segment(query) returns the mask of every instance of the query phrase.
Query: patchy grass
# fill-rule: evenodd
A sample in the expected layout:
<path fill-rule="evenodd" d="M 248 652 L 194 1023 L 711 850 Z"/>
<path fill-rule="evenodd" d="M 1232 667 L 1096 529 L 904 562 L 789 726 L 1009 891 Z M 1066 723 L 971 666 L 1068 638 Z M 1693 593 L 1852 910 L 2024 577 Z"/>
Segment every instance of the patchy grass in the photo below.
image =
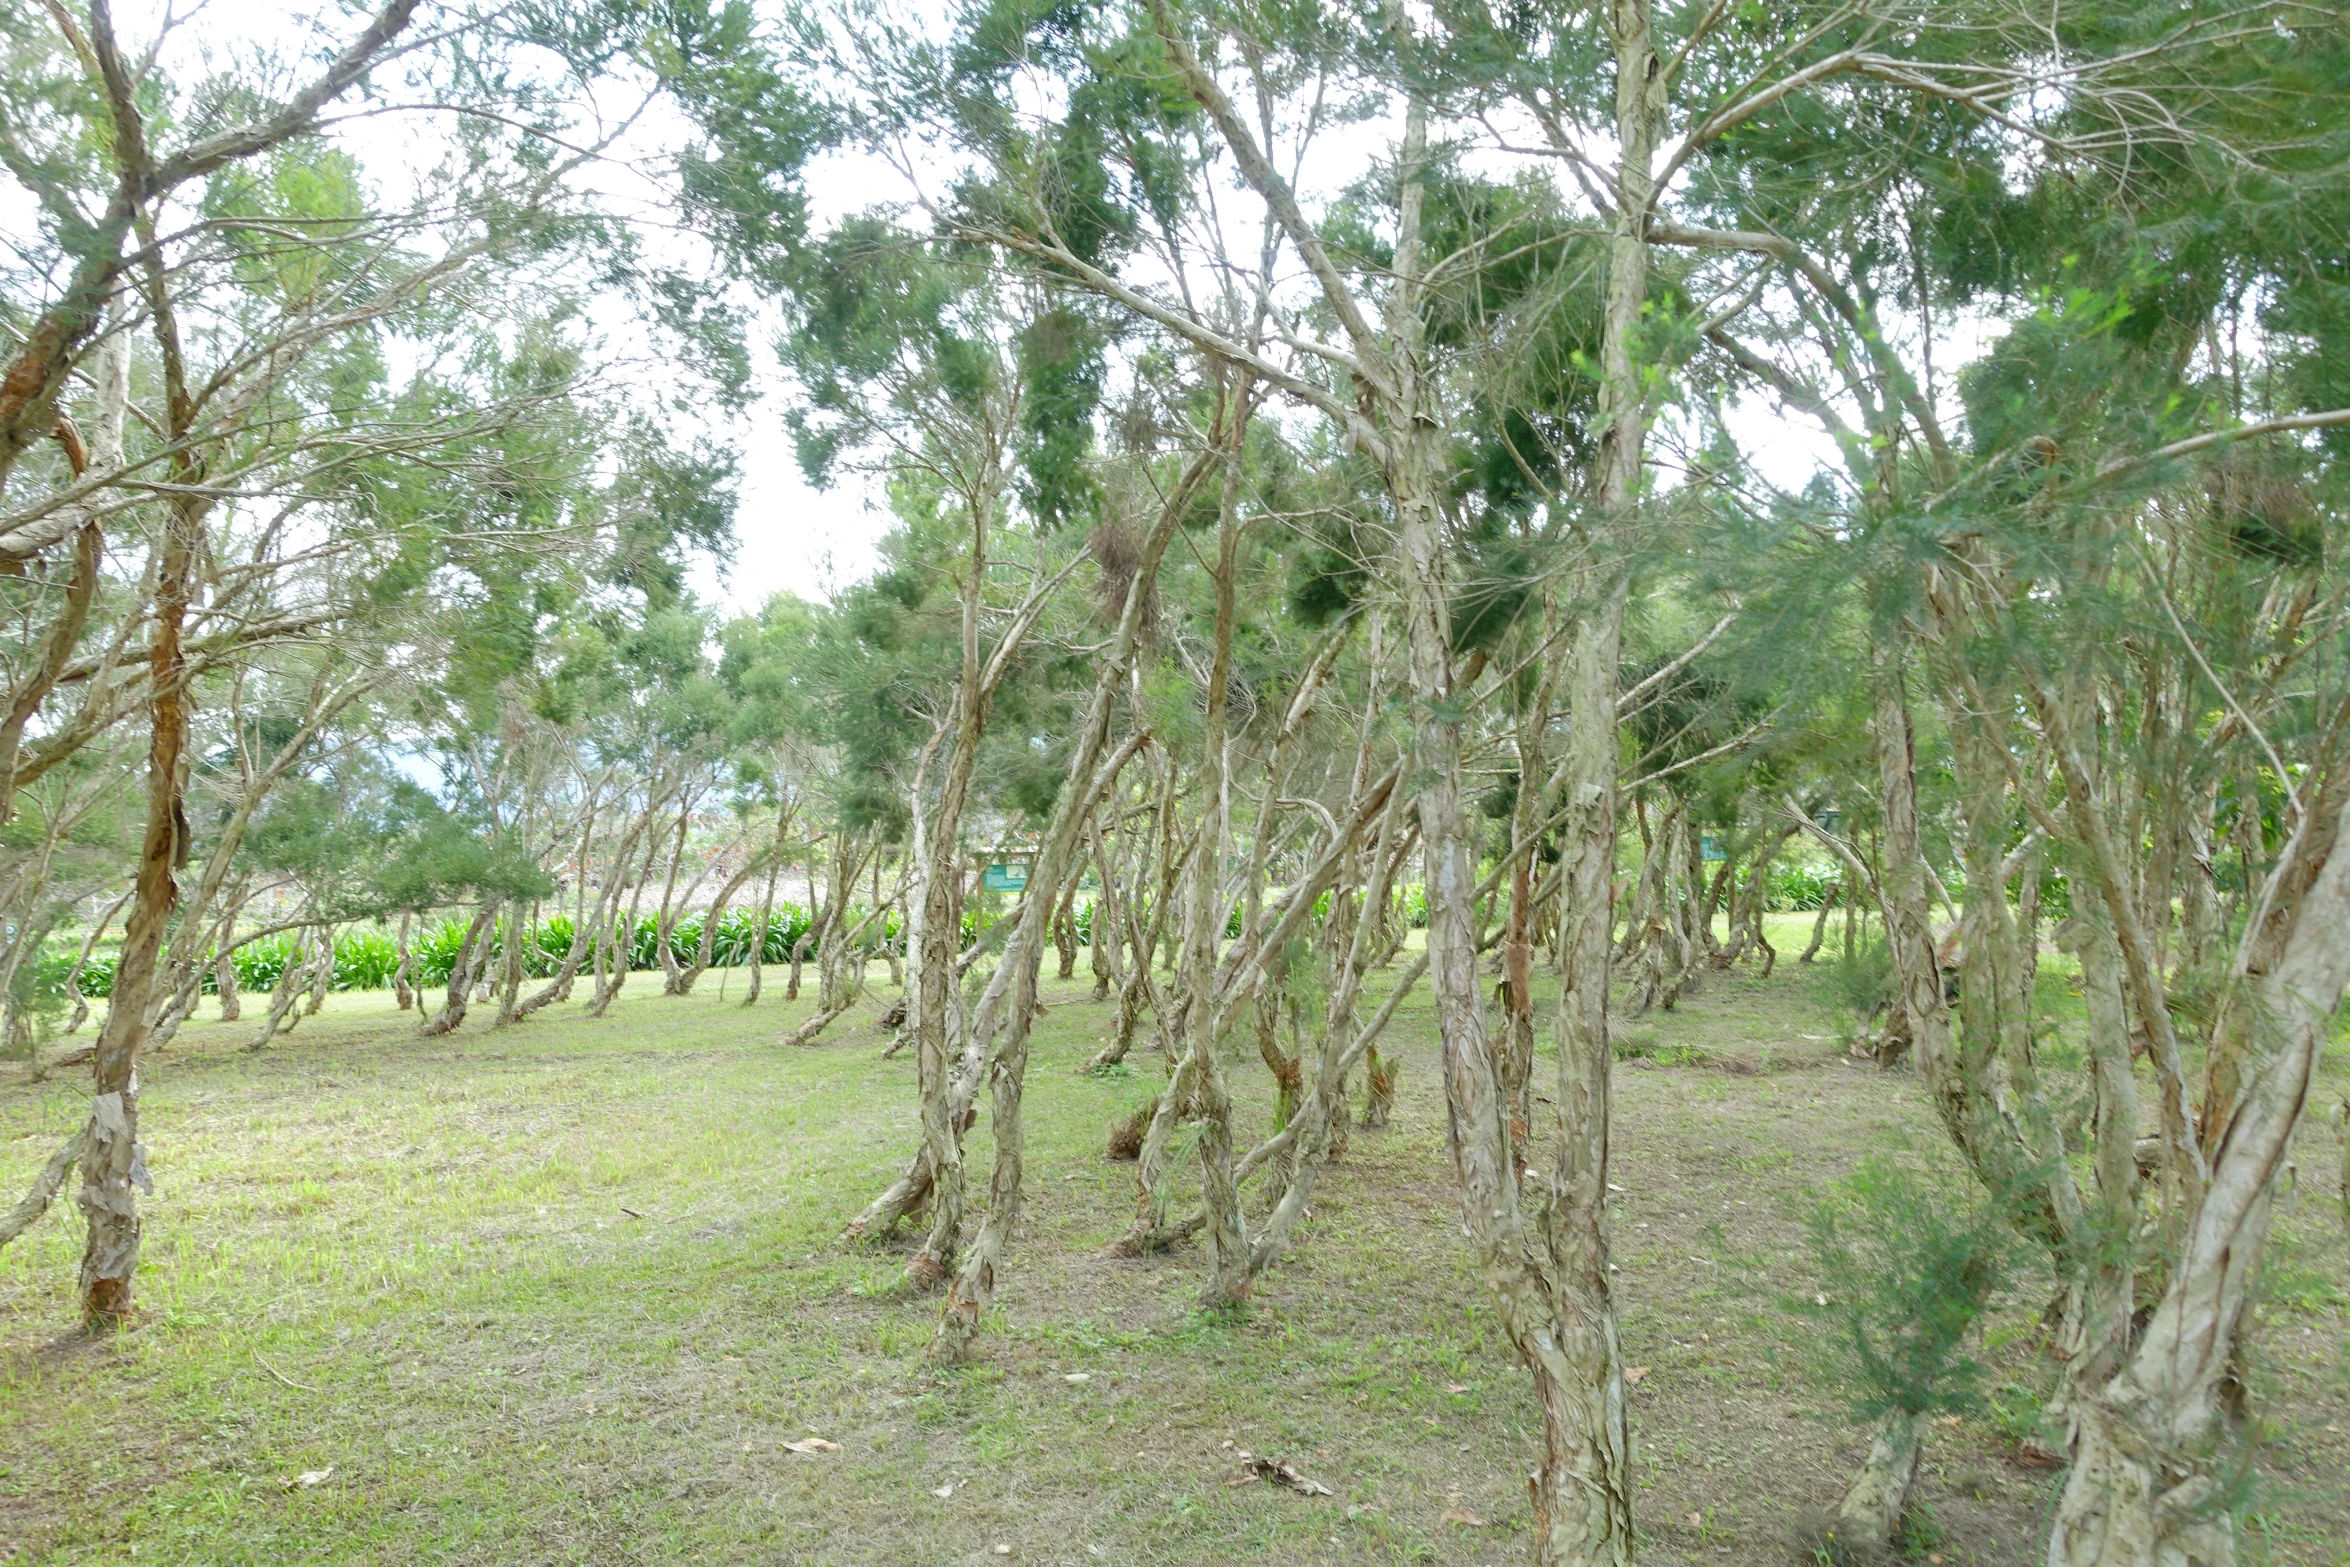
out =
<path fill-rule="evenodd" d="M 978 1363 L 941 1372 L 923 1358 L 936 1303 L 896 1297 L 897 1253 L 841 1250 L 835 1238 L 913 1142 L 913 1065 L 881 1060 L 867 1007 L 808 1050 L 778 1044 L 806 1004 L 745 1010 L 710 994 L 665 1001 L 640 981 L 603 1022 L 560 1008 L 516 1029 L 423 1041 L 382 996 L 345 996 L 266 1052 L 244 1052 L 253 1025 L 192 1024 L 147 1070 L 146 1131 L 154 1177 L 136 1328 L 93 1342 L 72 1326 L 79 1225 L 60 1213 L 0 1255 L 0 1555 L 36 1562 L 970 1562 L 1115 1563 L 1496 1562 L 1523 1557 L 1532 1415 L 1526 1384 L 1498 1335 L 1455 1220 L 1429 1011 L 1416 1003 L 1394 1025 L 1407 1062 L 1393 1130 L 1356 1136 L 1287 1259 L 1243 1315 L 1201 1315 L 1195 1252 L 1128 1263 L 1100 1255 L 1132 1208 L 1131 1167 L 1102 1159 L 1103 1129 L 1158 1081 L 1152 1061 L 1123 1076 L 1077 1076 L 1111 1016 L 1078 986 L 1051 986 L 1032 1064 L 1030 1200 Z M 1662 1563 L 1794 1561 L 1798 1521 L 1838 1496 L 1861 1441 L 1809 1352 L 1803 1217 L 1817 1188 L 1869 1154 L 1927 1153 L 1936 1135 L 1914 1077 L 1847 1063 L 1821 986 L 1795 963 L 1809 919 L 1788 921 L 1776 976 L 1718 975 L 1676 1009 L 1624 1025 L 1615 1236 L 1634 1416 L 1644 1559 Z M 2269 1430 L 2247 1538 L 2254 1561 L 2350 1562 L 2350 1367 L 2336 1103 L 2350 1073 L 2333 1051 L 2281 1223 L 2254 1353 L 2255 1404 Z M 1954 1564 L 2035 1562 L 2053 1475 L 2018 1462 L 2048 1379 L 2024 1317 L 2010 1311 L 1990 1327 L 1991 1406 L 1931 1439 L 1914 1552 Z M 0 1088 L 0 1178 L 17 1190 L 83 1113 L 79 1080 Z M 1227 1444 L 1285 1459 L 1338 1493 L 1327 1500 L 1246 1484 Z M 1240 1049 L 1231 1064 L 1245 1130 L 1268 1122 L 1267 1075 Z M 838 1452 L 788 1452 L 815 1435 Z"/>

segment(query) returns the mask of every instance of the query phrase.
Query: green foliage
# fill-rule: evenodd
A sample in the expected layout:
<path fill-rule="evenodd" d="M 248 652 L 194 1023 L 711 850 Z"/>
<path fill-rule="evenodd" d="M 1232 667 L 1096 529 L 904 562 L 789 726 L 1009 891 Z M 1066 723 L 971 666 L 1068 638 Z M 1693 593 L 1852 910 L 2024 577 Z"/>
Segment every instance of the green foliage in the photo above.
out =
<path fill-rule="evenodd" d="M 1912 1415 L 1967 1412 L 1979 1407 L 1982 1367 L 1967 1351 L 1974 1326 L 1999 1293 L 2014 1257 L 2015 1235 L 1995 1202 L 1983 1197 L 1964 1174 L 1924 1174 L 1880 1156 L 1869 1159 L 1833 1186 L 1809 1216 L 1809 1237 L 1822 1288 L 1803 1312 L 1833 1327 L 1810 1340 L 1864 1421 L 1892 1411 Z"/>
<path fill-rule="evenodd" d="M 1768 871 L 1765 908 L 1774 911 L 1817 911 L 1831 892 L 1842 886 L 1842 873 L 1834 868 L 1821 869 L 1782 859 L 1773 862 Z"/>
<path fill-rule="evenodd" d="M 335 941 L 332 987 L 337 990 L 377 990 L 391 987 L 399 959 L 398 944 L 392 935 L 380 931 L 366 930 L 343 934 Z"/>
<path fill-rule="evenodd" d="M 470 921 L 452 917 L 428 926 L 418 933 L 412 944 L 412 975 L 414 982 L 420 986 L 445 984 L 453 971 Z"/>
<path fill-rule="evenodd" d="M 1889 950 L 1881 939 L 1870 937 L 1857 942 L 1849 954 L 1839 950 L 1833 959 L 1815 966 L 1811 982 L 1821 1002 L 1848 1028 L 1867 1025 L 1890 1009 L 1897 992 L 1897 982 Z"/>
<path fill-rule="evenodd" d="M 274 987 L 294 959 L 297 951 L 296 933 L 287 932 L 250 941 L 234 950 L 230 959 L 240 988 L 251 990 L 266 990 Z"/>

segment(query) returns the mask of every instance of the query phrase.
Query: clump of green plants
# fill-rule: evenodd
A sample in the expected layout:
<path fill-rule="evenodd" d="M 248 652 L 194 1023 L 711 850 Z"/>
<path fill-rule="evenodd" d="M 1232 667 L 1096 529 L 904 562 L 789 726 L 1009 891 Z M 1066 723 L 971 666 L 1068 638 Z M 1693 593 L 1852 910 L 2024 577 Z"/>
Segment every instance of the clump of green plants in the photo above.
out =
<path fill-rule="evenodd" d="M 1865 940 L 1812 970 L 1810 982 L 1822 1005 L 1835 1018 L 1846 1047 L 1866 1045 L 1873 1048 L 1885 1029 L 1898 989 L 1889 949 L 1881 939 Z"/>
<path fill-rule="evenodd" d="M 1870 1450 L 1836 1514 L 1807 1527 L 1810 1548 L 1840 1562 L 1870 1560 L 1933 1534 L 1929 1520 L 1911 1519 L 1910 1499 L 1928 1421 L 1936 1415 L 1969 1414 L 1981 1408 L 1984 1368 L 1973 1352 L 1976 1325 L 2000 1296 L 2016 1258 L 2016 1240 L 1997 1203 L 1984 1196 L 1964 1172 L 1915 1169 L 1890 1159 L 1874 1158 L 1831 1185 L 1806 1218 L 1818 1288 L 1797 1312 L 1813 1328 L 1802 1339 L 1817 1374 L 1844 1392 L 1856 1421 L 1871 1427 Z"/>
<path fill-rule="evenodd" d="M 1961 1171 L 1919 1171 L 1885 1157 L 1868 1159 L 1832 1185 L 1807 1218 L 1808 1240 L 1821 1286 L 1807 1312 L 1834 1325 L 1835 1332 L 1811 1337 L 1825 1357 L 1824 1370 L 1851 1394 L 1854 1413 L 1865 1421 L 1889 1412 L 1919 1415 L 1970 1413 L 1980 1408 L 1982 1367 L 1970 1352 L 1973 1328 L 1998 1296 L 2016 1259 L 2014 1233 L 1998 1207 Z"/>

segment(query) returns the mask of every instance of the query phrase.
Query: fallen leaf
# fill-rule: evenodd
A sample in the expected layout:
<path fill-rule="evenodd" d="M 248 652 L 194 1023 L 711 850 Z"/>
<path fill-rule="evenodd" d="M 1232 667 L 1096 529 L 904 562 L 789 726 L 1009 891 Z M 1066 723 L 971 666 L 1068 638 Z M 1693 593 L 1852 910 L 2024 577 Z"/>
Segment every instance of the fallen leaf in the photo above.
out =
<path fill-rule="evenodd" d="M 1646 1366 L 1626 1368 L 1624 1375 L 1624 1380 L 1627 1386 L 1635 1386 L 1648 1375 L 1650 1368 Z"/>
<path fill-rule="evenodd" d="M 930 1494 L 937 1498 L 944 1499 L 951 1497 L 954 1489 L 954 1485 L 950 1482 L 933 1489 Z"/>
<path fill-rule="evenodd" d="M 1009 1556 L 1013 1553 L 1011 1546 L 1007 1543 L 999 1543 L 994 1546 L 994 1554 L 1001 1556 Z"/>
<path fill-rule="evenodd" d="M 783 1447 L 786 1451 L 802 1454 L 811 1454 L 835 1452 L 840 1451 L 839 1444 L 819 1437 L 811 1437 L 800 1441 L 783 1443 Z"/>
<path fill-rule="evenodd" d="M 1694 1511 L 1686 1515 L 1686 1522 L 1693 1528 L 1703 1528 L 1703 1519 L 1700 1513 Z"/>
<path fill-rule="evenodd" d="M 1827 1297 L 1823 1294 L 1815 1294 L 1815 1305 L 1821 1307 L 1825 1307 L 1828 1303 Z"/>
<path fill-rule="evenodd" d="M 1250 1485 L 1256 1483 L 1260 1477 L 1254 1471 L 1229 1479 L 1224 1482 L 1228 1488 L 1235 1488 Z"/>
<path fill-rule="evenodd" d="M 1068 1383 L 1077 1384 L 1090 1382 L 1090 1374 L 1085 1372 L 1077 1372 L 1064 1375 L 1063 1380 Z"/>
<path fill-rule="evenodd" d="M 1463 1510 L 1447 1510 L 1440 1514 L 1440 1523 L 1455 1524 L 1471 1527 L 1485 1527 L 1486 1521 L 1474 1514 Z"/>
<path fill-rule="evenodd" d="M 334 1475 L 335 1469 L 332 1465 L 325 1469 L 301 1472 L 297 1477 L 296 1484 L 303 1488 L 310 1488 L 322 1484 Z"/>
<path fill-rule="evenodd" d="M 2033 1441 L 2026 1440 L 2018 1444 L 2017 1457 L 2019 1462 L 2029 1467 L 2053 1469 L 2063 1467 L 2066 1461 L 2064 1457 Z"/>
<path fill-rule="evenodd" d="M 1468 1386 L 1460 1384 L 1446 1384 L 1444 1390 L 1447 1394 L 1460 1395 L 1470 1391 Z"/>

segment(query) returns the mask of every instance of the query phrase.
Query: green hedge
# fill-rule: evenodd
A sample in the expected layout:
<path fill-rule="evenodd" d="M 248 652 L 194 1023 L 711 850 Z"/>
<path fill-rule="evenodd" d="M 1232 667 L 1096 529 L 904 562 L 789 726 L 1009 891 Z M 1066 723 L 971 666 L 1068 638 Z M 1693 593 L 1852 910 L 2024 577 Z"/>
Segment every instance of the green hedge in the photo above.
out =
<path fill-rule="evenodd" d="M 390 989 L 399 962 L 396 936 L 380 927 L 341 932 L 335 940 L 333 990 Z M 471 919 L 452 915 L 413 931 L 411 981 L 420 987 L 446 985 Z M 300 949 L 300 933 L 284 932 L 247 941 L 233 950 L 231 959 L 240 990 L 273 990 Z M 534 978 L 552 977 L 568 953 L 576 930 L 570 917 L 558 914 L 532 926 L 523 949 L 525 973 Z M 747 966 L 757 934 L 757 913 L 738 909 L 725 915 L 713 945 L 714 967 Z M 79 942 L 44 946 L 36 962 L 31 989 L 38 998 L 63 999 L 66 979 L 79 952 Z M 783 964 L 812 923 L 806 910 L 783 903 L 772 912 L 763 961 Z M 642 915 L 625 938 L 631 970 L 660 968 L 656 919 Z M 109 997 L 117 958 L 112 952 L 96 952 L 83 967 L 79 982 L 83 994 L 94 999 Z M 671 949 L 680 963 L 690 963 L 698 951 L 703 919 L 698 913 L 680 921 L 671 934 Z M 860 945 L 872 956 L 899 936 L 899 921 L 893 913 L 861 939 Z M 510 923 L 502 919 L 493 938 L 493 954 L 502 949 Z M 207 994 L 215 988 L 209 965 L 203 983 Z"/>

